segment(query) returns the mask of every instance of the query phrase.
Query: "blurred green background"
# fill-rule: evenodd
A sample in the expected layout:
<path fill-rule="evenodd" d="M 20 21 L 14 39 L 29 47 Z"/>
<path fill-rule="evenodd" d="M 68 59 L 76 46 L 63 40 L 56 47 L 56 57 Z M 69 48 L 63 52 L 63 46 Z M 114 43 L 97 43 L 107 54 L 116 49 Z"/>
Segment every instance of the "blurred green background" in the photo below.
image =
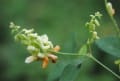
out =
<path fill-rule="evenodd" d="M 87 31 L 84 25 L 90 19 L 89 14 L 93 14 L 97 11 L 100 11 L 103 15 L 103 16 L 100 22 L 101 22 L 101 26 L 97 30 L 100 37 L 114 36 L 115 32 L 113 26 L 113 25 L 106 12 L 104 4 L 104 0 L 0 0 L 0 81 L 59 81 L 60 76 L 64 69 L 64 68 L 68 61 L 71 62 L 72 57 L 68 56 L 59 56 L 58 62 L 55 64 L 49 63 L 49 65 L 47 69 L 43 70 L 41 67 L 41 61 L 40 63 L 36 62 L 31 64 L 25 64 L 24 61 L 27 56 L 29 56 L 29 54 L 23 46 L 18 43 L 15 42 L 13 37 L 9 28 L 9 24 L 12 20 L 16 24 L 26 28 L 34 28 L 36 32 L 37 32 L 41 35 L 42 34 L 46 34 L 48 35 L 50 39 L 55 45 L 58 44 L 61 46 L 61 51 L 66 52 L 77 52 L 82 45 L 86 42 L 88 35 Z M 76 79 L 75 81 L 118 81 L 113 75 L 97 64 L 89 59 L 85 60 L 81 67 L 79 75 Z M 114 65 L 114 57 L 108 55 L 104 52 L 97 48 L 96 44 L 94 47 L 94 51 L 96 58 L 97 58 L 112 69 L 119 74 L 118 70 L 118 66 Z M 120 0 L 111 0 L 116 11 L 115 18 L 116 18 L 118 23 L 120 22 L 120 4 Z M 69 71 L 68 74 L 69 76 Z"/>

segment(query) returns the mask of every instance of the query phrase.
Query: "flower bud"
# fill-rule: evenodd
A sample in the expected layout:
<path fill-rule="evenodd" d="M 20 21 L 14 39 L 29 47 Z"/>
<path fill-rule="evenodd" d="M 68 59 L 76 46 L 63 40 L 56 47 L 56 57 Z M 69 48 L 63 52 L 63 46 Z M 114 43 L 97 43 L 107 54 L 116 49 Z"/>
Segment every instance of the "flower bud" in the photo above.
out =
<path fill-rule="evenodd" d="M 60 46 L 58 45 L 57 44 L 54 48 L 54 51 L 57 52 L 60 50 Z"/>
<path fill-rule="evenodd" d="M 26 33 L 24 34 L 29 34 L 33 32 L 35 30 L 33 29 L 24 29 L 22 30 Z"/>
<path fill-rule="evenodd" d="M 27 50 L 31 52 L 35 51 L 37 49 L 33 46 L 31 45 L 27 47 Z"/>
<path fill-rule="evenodd" d="M 45 34 L 41 36 L 40 37 L 41 42 L 45 43 L 48 42 L 48 36 Z"/>
<path fill-rule="evenodd" d="M 30 63 L 36 60 L 37 58 L 34 56 L 30 56 L 25 59 L 25 63 L 29 64 Z"/>
<path fill-rule="evenodd" d="M 52 54 L 49 54 L 48 57 L 53 61 L 51 62 L 56 63 L 56 61 L 58 58 L 58 57 Z"/>
<path fill-rule="evenodd" d="M 95 30 L 93 33 L 93 38 L 98 39 L 97 32 Z"/>
<path fill-rule="evenodd" d="M 100 24 L 98 20 L 96 19 L 94 20 L 95 24 L 95 25 L 100 26 Z"/>
<path fill-rule="evenodd" d="M 37 38 L 38 34 L 36 33 L 31 33 L 29 34 L 28 35 L 28 36 L 33 38 Z"/>
<path fill-rule="evenodd" d="M 42 68 L 45 69 L 47 67 L 49 59 L 47 58 L 49 57 L 45 57 L 43 60 Z"/>
<path fill-rule="evenodd" d="M 10 22 L 10 26 L 8 27 L 13 28 L 15 26 L 13 22 Z"/>
<path fill-rule="evenodd" d="M 44 54 L 40 53 L 38 55 L 39 58 L 44 58 L 46 56 Z"/>
<path fill-rule="evenodd" d="M 112 16 L 115 14 L 115 10 L 113 8 L 111 3 L 109 1 L 106 6 L 108 11 L 109 15 Z"/>

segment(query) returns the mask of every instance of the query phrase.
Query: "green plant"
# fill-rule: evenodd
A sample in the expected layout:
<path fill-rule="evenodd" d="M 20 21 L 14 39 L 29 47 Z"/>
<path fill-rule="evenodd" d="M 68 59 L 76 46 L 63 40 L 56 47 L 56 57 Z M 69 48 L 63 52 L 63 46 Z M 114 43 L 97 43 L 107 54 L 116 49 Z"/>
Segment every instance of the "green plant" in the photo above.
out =
<path fill-rule="evenodd" d="M 120 53 L 119 49 L 119 45 L 118 48 L 113 49 L 116 42 L 117 41 L 118 43 L 116 44 L 120 45 L 119 42 L 120 34 L 120 30 L 114 18 L 115 11 L 112 7 L 112 4 L 106 0 L 105 1 L 105 3 L 107 11 L 109 15 L 115 26 L 115 28 L 117 36 L 116 38 L 112 37 L 114 38 L 100 39 L 100 38 L 97 34 L 96 29 L 99 25 L 100 27 L 99 19 L 101 18 L 102 14 L 101 14 L 98 12 L 97 11 L 94 15 L 90 15 L 91 18 L 90 21 L 85 24 L 85 25 L 87 28 L 89 33 L 89 37 L 87 41 L 80 49 L 78 53 L 67 53 L 59 52 L 60 47 L 58 45 L 54 47 L 51 41 L 49 41 L 47 36 L 46 34 L 44 35 L 39 36 L 37 33 L 35 33 L 33 29 L 24 29 L 20 30 L 20 26 L 15 25 L 14 23 L 10 23 L 10 28 L 12 29 L 12 33 L 16 34 L 15 35 L 15 40 L 17 41 L 21 41 L 21 43 L 27 46 L 27 51 L 31 53 L 31 56 L 27 57 L 25 61 L 26 63 L 30 63 L 34 61 L 38 61 L 42 60 L 43 62 L 42 68 L 46 68 L 50 57 L 53 63 L 55 63 L 58 57 L 57 58 L 57 54 L 61 55 L 80 56 L 84 56 L 85 58 L 89 58 L 91 59 L 102 66 L 103 67 L 110 72 L 119 79 L 120 79 L 120 76 L 113 71 L 108 67 L 106 66 L 98 60 L 93 56 L 91 48 L 92 48 L 91 46 L 96 40 L 97 45 L 102 49 L 112 55 L 117 56 L 115 57 L 120 57 L 119 53 Z M 120 68 L 120 60 L 119 58 L 116 62 L 115 60 L 115 64 L 118 64 Z M 73 71 L 77 68 L 74 68 L 73 65 L 71 65 L 67 68 L 73 67 L 72 72 Z M 109 48 L 109 45 L 113 46 L 111 47 L 113 48 Z M 63 77 L 62 81 L 63 81 L 67 78 L 64 79 Z M 78 74 L 76 71 L 76 75 Z M 66 79 L 69 80 L 69 78 Z M 72 78 L 73 80 L 75 79 L 73 78 Z M 65 72 L 64 75 L 66 74 Z M 115 52 L 116 51 L 118 52 Z"/>

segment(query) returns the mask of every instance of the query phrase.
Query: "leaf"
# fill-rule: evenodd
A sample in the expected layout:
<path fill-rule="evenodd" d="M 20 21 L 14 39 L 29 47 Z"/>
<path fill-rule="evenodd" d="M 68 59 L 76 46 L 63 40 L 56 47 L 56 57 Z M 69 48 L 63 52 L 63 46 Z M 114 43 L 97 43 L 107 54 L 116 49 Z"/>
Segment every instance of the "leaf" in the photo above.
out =
<path fill-rule="evenodd" d="M 87 45 L 83 45 L 80 49 L 79 53 L 80 55 L 84 55 L 87 54 Z"/>
<path fill-rule="evenodd" d="M 65 68 L 61 76 L 59 81 L 75 81 L 75 80 L 79 74 L 81 65 L 81 63 L 77 63 L 73 64 L 68 64 Z"/>
<path fill-rule="evenodd" d="M 78 64 L 82 61 L 84 61 L 84 57 L 80 56 L 75 56 L 77 55 L 73 56 L 75 55 L 71 56 L 67 55 L 64 56 L 63 54 L 63 56 L 58 54 L 58 60 L 56 64 L 55 64 L 51 67 L 50 68 L 49 73 L 48 71 L 48 76 L 47 81 L 59 81 L 59 80 L 63 73 L 65 68 L 70 64 L 78 63 Z M 76 46 L 77 48 L 76 39 L 76 35 L 74 32 L 69 35 L 71 36 L 68 36 L 67 40 L 66 40 L 64 45 L 63 48 L 64 49 L 66 49 L 62 51 L 65 51 L 73 53 L 76 52 Z"/>
<path fill-rule="evenodd" d="M 100 39 L 96 41 L 96 43 L 99 48 L 107 53 L 117 57 L 120 57 L 120 40 L 118 38 L 112 37 L 108 37 L 106 38 Z"/>
<path fill-rule="evenodd" d="M 72 65 L 70 64 L 76 65 L 76 66 L 80 64 L 85 60 L 84 57 L 80 56 L 60 56 L 59 54 L 59 58 L 56 64 L 53 65 L 50 69 L 48 73 L 48 77 L 47 81 L 59 81 L 62 75 L 63 75 L 63 71 L 64 72 L 66 67 L 68 67 L 68 65 Z"/>

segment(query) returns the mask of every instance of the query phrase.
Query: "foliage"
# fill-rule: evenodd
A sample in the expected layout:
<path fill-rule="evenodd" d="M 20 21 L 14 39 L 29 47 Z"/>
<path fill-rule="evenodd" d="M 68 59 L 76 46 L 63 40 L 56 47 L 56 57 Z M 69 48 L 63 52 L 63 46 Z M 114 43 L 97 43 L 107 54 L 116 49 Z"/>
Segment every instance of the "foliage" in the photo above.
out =
<path fill-rule="evenodd" d="M 101 74 L 96 74 L 100 72 L 95 72 L 95 74 L 95 75 L 90 72 L 93 70 L 94 72 L 97 66 L 97 69 L 101 68 L 100 67 L 93 63 L 87 58 L 89 58 L 99 64 L 114 75 L 119 79 L 119 75 L 118 75 L 110 69 L 107 67 L 114 68 L 114 65 L 110 62 L 106 63 L 106 62 L 109 58 L 110 57 L 102 57 L 103 59 L 106 58 L 102 62 L 107 64 L 104 65 L 93 56 L 93 52 L 96 49 L 91 46 L 95 42 L 99 49 L 105 52 L 118 58 L 119 59 L 115 61 L 115 64 L 120 65 L 119 56 L 119 29 L 115 19 L 114 20 L 114 15 L 116 15 L 115 9 L 113 9 L 114 5 L 112 7 L 112 4 L 106 0 L 106 7 L 107 11 L 115 26 L 116 36 L 102 38 L 100 34 L 96 31 L 102 31 L 98 29 L 102 29 L 105 30 L 104 34 L 109 34 L 107 30 L 113 26 L 110 24 L 108 29 L 106 28 L 108 27 L 104 24 L 108 24 L 106 20 L 104 20 L 105 16 L 104 12 L 102 12 L 103 14 L 103 20 L 102 18 L 103 25 L 100 25 L 99 20 L 101 19 L 98 17 L 102 15 L 97 16 L 96 14 L 92 15 L 90 15 L 90 19 L 91 18 L 89 22 L 87 22 L 86 27 L 81 26 L 81 27 L 78 25 L 84 23 L 87 19 L 87 15 L 95 10 L 100 6 L 94 4 L 94 0 L 92 1 L 84 2 L 88 0 L 86 0 L 82 2 L 84 3 L 89 3 L 87 6 L 92 3 L 93 4 L 89 7 L 83 8 L 82 5 L 78 6 L 79 2 L 83 1 L 78 1 L 79 0 L 65 2 L 62 5 L 62 0 L 60 1 L 56 0 L 56 1 L 53 0 L 52 2 L 47 0 L 45 1 L 39 0 L 41 1 L 29 1 L 30 3 L 29 5 L 27 1 L 20 0 L 18 7 L 16 1 L 12 1 L 15 2 L 11 8 L 9 4 L 4 7 L 8 10 L 7 6 L 11 10 L 9 11 L 3 11 L 8 14 L 6 14 L 2 13 L 8 18 L 7 22 L 11 21 L 11 20 L 18 24 L 21 24 L 21 27 L 16 25 L 12 22 L 13 27 L 16 29 L 12 31 L 15 36 L 16 40 L 21 42 L 26 47 L 28 51 L 24 50 L 21 46 L 17 45 L 10 40 L 12 40 L 10 35 L 8 35 L 9 42 L 4 45 L 5 40 L 2 45 L 2 42 L 1 45 L 1 54 L 3 54 L 4 55 L 0 57 L 3 59 L 3 63 L 5 66 L 5 61 L 9 60 L 8 64 L 9 63 L 7 67 L 9 67 L 6 79 L 10 79 L 10 77 L 12 81 L 18 81 L 21 79 L 24 81 L 34 81 L 32 80 L 41 81 L 70 81 L 70 80 L 74 81 L 81 80 L 94 81 L 98 80 L 107 81 L 115 81 L 116 78 L 113 78 L 111 74 L 103 71 L 101 71 Z M 46 43 L 45 45 L 40 41 L 36 41 L 37 37 L 46 38 L 48 39 L 47 35 L 39 35 L 38 36 L 39 30 L 41 34 L 45 32 L 50 36 L 52 43 L 55 43 L 60 44 L 62 53 L 55 50 L 61 49 L 58 45 L 54 47 L 54 45 L 49 43 L 48 44 L 49 40 L 47 40 L 47 47 L 51 46 L 50 47 L 48 51 L 43 51 L 46 46 Z M 29 26 L 36 26 L 35 29 L 38 33 L 33 32 L 29 33 L 33 35 L 29 35 L 24 32 L 27 31 L 31 28 L 22 28 L 26 31 L 24 31 L 20 33 L 15 31 L 21 31 L 21 28 L 23 24 L 27 24 Z M 25 62 L 28 63 L 34 62 L 31 64 L 27 65 L 23 62 L 25 58 L 26 57 L 27 57 Z M 45 64 L 46 69 L 43 69 L 40 67 L 41 63 L 43 67 Z M 53 61 L 47 66 L 46 65 L 49 61 L 49 60 Z M 28 6 L 30 6 L 32 2 L 32 6 L 28 11 Z M 93 75 L 95 76 L 98 78 L 96 80 L 95 77 L 92 78 Z M 70 13 L 71 9 L 72 7 L 73 9 L 72 13 Z M 104 28 L 100 27 L 96 27 L 99 26 L 104 26 Z M 5 38 L 6 34 L 2 34 Z M 67 13 L 68 11 L 68 14 L 64 14 L 63 12 Z M 30 56 L 28 56 L 28 52 L 30 53 Z M 70 53 L 63 53 L 65 52 L 72 52 Z M 104 55 L 106 53 L 102 54 L 104 53 L 100 54 L 100 55 Z M 38 58 L 40 58 L 43 60 L 38 60 Z M 27 68 L 26 71 L 22 69 Z M 93 5 L 93 11 L 91 9 Z M 84 11 L 81 11 L 81 9 L 84 9 Z M 110 60 L 113 60 L 113 58 L 110 58 Z M 43 44 L 43 49 L 42 47 L 41 43 L 42 44 Z M 104 7 L 102 5 L 100 8 Z M 13 14 L 15 16 L 10 16 Z M 69 33 L 72 32 L 72 35 Z M 92 47 L 94 50 L 91 50 Z M 38 2 L 40 2 L 40 6 Z M 71 37 L 69 40 L 69 36 Z M 64 8 L 65 6 L 65 9 L 61 9 Z M 7 21 L 2 20 L 5 22 Z M 110 66 L 109 65 L 112 65 L 112 67 Z M 15 8 L 15 10 L 12 9 Z M 43 5 L 48 5 L 46 6 Z M 38 10 L 36 9 L 39 8 Z M 66 10 L 64 11 L 61 10 Z M 22 13 L 19 12 L 24 12 Z M 111 32 L 114 30 L 110 31 Z M 40 55 L 38 54 L 41 53 Z M 6 57 L 4 58 L 1 57 Z M 89 62 L 87 63 L 84 62 Z M 54 63 L 53 65 L 51 64 Z M 106 76 L 103 75 L 108 75 Z"/>

